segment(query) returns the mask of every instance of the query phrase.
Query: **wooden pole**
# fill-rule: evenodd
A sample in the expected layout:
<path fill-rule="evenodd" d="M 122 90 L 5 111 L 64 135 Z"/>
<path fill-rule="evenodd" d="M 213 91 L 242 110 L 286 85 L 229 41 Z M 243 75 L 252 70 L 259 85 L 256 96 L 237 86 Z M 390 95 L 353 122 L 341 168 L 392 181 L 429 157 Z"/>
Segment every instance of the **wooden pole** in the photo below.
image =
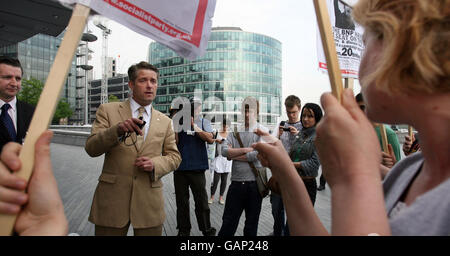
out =
<path fill-rule="evenodd" d="M 382 149 L 385 153 L 389 154 L 388 143 L 386 129 L 384 125 L 382 124 L 378 124 L 378 125 L 380 129 L 381 138 L 382 144 Z"/>
<path fill-rule="evenodd" d="M 314 4 L 323 47 L 327 62 L 327 68 L 331 85 L 332 92 L 335 97 L 341 102 L 341 96 L 343 89 L 341 71 L 339 66 L 333 34 L 327 7 L 326 0 L 313 0 Z"/>
<path fill-rule="evenodd" d="M 354 78 L 344 78 L 344 88 L 348 88 L 353 90 L 354 84 Z"/>
<path fill-rule="evenodd" d="M 76 4 L 73 11 L 72 16 L 66 29 L 65 34 L 50 71 L 29 127 L 29 129 L 19 156 L 23 167 L 16 174 L 28 181 L 32 173 L 32 169 L 34 164 L 34 150 L 36 141 L 43 132 L 47 130 L 54 113 L 60 94 L 61 89 L 64 83 L 74 55 L 77 48 L 89 15 L 90 8 L 80 4 Z M 16 215 L 8 215 L 0 214 L 0 236 L 11 235 L 15 224 Z"/>
<path fill-rule="evenodd" d="M 412 126 L 408 126 L 408 134 L 411 139 L 412 139 L 413 133 L 413 127 Z"/>

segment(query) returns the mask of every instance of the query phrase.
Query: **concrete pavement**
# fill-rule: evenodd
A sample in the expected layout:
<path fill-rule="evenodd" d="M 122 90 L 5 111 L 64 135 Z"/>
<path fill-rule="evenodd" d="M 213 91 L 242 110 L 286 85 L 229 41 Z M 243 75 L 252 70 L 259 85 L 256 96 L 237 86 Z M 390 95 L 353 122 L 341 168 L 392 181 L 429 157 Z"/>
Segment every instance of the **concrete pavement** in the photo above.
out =
<path fill-rule="evenodd" d="M 92 158 L 88 156 L 83 147 L 52 143 L 51 146 L 51 155 L 55 176 L 57 180 L 60 192 L 64 205 L 66 215 L 69 221 L 69 232 L 73 232 L 83 236 L 94 236 L 94 225 L 88 221 L 89 212 L 93 196 L 101 170 L 104 157 Z M 163 177 L 164 188 L 165 210 L 167 215 L 163 230 L 163 235 L 170 236 L 177 236 L 176 221 L 176 209 L 173 179 L 173 174 Z M 330 191 L 328 187 L 323 191 L 318 191 L 315 207 L 317 213 L 327 229 L 330 230 L 331 225 L 330 208 Z M 259 223 L 258 236 L 266 236 L 272 232 L 273 220 L 271 212 L 271 206 L 269 197 L 266 197 L 263 202 Z M 218 196 L 216 194 L 216 201 L 210 205 L 212 226 L 219 230 L 221 226 L 224 207 L 217 202 Z M 192 228 L 191 235 L 196 236 L 202 235 L 198 228 L 194 211 L 194 205 L 193 198 L 191 195 L 190 199 L 191 211 L 190 210 Z M 237 236 L 242 236 L 245 217 L 242 213 L 239 226 L 236 233 Z M 207 184 L 211 182 L 210 172 L 206 171 Z M 128 236 L 133 234 L 132 228 L 129 229 Z M 208 185 L 207 190 L 209 195 L 210 189 Z"/>

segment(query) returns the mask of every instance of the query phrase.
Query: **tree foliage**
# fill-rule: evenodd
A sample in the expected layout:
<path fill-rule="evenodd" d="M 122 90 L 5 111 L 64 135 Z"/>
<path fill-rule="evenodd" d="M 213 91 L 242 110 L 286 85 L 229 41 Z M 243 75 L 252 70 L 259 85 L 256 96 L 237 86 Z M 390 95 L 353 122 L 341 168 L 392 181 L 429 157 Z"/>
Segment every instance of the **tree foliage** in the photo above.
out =
<path fill-rule="evenodd" d="M 32 105 L 36 106 L 38 102 L 44 86 L 43 82 L 34 78 L 28 79 L 30 80 L 24 79 L 22 81 L 22 88 L 17 97 L 20 100 L 28 103 Z M 64 118 L 72 116 L 73 112 L 69 104 L 66 99 L 60 99 L 56 108 L 55 113 L 52 120 L 52 123 L 57 124 L 61 118 Z"/>
<path fill-rule="evenodd" d="M 116 96 L 111 94 L 111 95 L 108 96 L 108 102 L 120 102 L 120 99 Z"/>

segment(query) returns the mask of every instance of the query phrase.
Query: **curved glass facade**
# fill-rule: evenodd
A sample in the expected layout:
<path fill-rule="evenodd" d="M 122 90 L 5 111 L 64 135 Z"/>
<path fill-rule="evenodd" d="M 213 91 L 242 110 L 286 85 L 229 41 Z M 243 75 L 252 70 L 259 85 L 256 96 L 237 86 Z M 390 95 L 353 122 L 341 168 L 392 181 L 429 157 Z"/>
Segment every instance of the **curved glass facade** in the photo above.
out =
<path fill-rule="evenodd" d="M 282 79 L 281 60 L 281 43 L 276 39 L 260 34 L 243 31 L 239 28 L 213 28 L 211 33 L 206 52 L 203 56 L 191 61 L 182 58 L 166 47 L 158 43 L 150 43 L 149 62 L 156 66 L 160 71 L 159 85 L 157 95 L 154 104 L 155 108 L 164 113 L 168 113 L 171 101 L 180 96 L 190 98 L 194 96 L 194 91 L 201 90 L 203 101 L 203 112 L 215 115 L 226 114 L 232 123 L 238 122 L 242 100 L 248 96 L 253 96 L 260 101 L 260 122 L 269 127 L 276 125 L 277 118 L 281 112 L 281 83 Z"/>

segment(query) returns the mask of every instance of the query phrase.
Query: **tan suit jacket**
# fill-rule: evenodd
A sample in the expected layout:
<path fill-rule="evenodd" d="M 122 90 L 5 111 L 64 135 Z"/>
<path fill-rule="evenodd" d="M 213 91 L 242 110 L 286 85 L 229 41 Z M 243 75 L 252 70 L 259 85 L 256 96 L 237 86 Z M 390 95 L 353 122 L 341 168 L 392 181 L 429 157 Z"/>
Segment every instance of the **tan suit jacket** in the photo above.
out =
<path fill-rule="evenodd" d="M 102 104 L 97 111 L 90 137 L 86 140 L 85 150 L 92 158 L 105 154 L 104 164 L 94 196 L 90 214 L 89 221 L 97 225 L 117 228 L 124 227 L 130 220 L 133 228 L 147 228 L 162 225 L 165 219 L 164 203 L 161 178 L 178 167 L 181 162 L 181 156 L 177 148 L 171 120 L 160 112 L 152 108 L 150 125 L 147 136 L 140 150 L 134 145 L 128 146 L 118 140 L 118 124 L 132 117 L 130 101 Z M 146 172 L 137 168 L 134 164 L 136 158 L 141 156 L 149 157 L 154 162 L 154 172 Z M 136 142 L 136 136 L 134 132 L 131 137 L 126 140 L 126 144 L 132 144 L 132 140 Z"/>

